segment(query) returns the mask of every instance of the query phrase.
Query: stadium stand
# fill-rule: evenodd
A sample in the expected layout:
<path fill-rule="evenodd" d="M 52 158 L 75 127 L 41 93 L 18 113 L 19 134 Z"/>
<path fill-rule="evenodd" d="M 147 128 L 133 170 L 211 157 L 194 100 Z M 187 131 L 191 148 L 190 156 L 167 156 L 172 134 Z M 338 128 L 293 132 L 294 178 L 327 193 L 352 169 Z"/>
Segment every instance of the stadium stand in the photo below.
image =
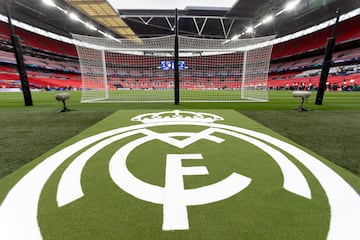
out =
<path fill-rule="evenodd" d="M 38 35 L 16 27 L 15 32 L 20 36 L 20 41 L 24 48 L 24 57 L 31 87 L 43 89 L 81 88 L 81 79 L 76 50 L 73 45 L 65 43 Z M 330 27 L 303 37 L 275 45 L 273 49 L 271 65 L 269 71 L 269 80 L 268 85 L 270 89 L 316 89 L 323 61 L 324 47 L 328 38 L 331 34 L 332 28 Z M 357 90 L 360 83 L 360 33 L 357 26 L 360 20 L 360 15 L 339 24 L 335 52 L 333 58 L 333 66 L 330 70 L 328 85 L 328 90 Z M 167 79 L 161 79 L 161 76 L 156 76 L 150 71 L 145 70 L 141 72 L 134 70 L 120 73 L 115 71 L 109 74 L 109 81 L 113 88 L 129 88 L 146 89 L 153 88 L 160 89 L 173 88 L 172 82 Z M 19 88 L 19 76 L 16 69 L 16 62 L 12 50 L 7 23 L 0 22 L 0 88 Z M 205 73 L 191 68 L 186 71 L 192 71 L 192 75 L 196 78 L 189 77 L 184 73 L 181 83 L 181 87 L 194 89 L 201 88 L 239 88 L 240 81 L 235 81 L 241 77 L 231 72 L 221 73 L 209 72 Z M 118 57 L 115 63 L 128 66 L 139 64 L 139 60 L 135 55 L 125 60 Z M 207 80 L 206 74 L 214 75 L 219 80 L 217 85 Z M 210 56 L 203 64 L 214 64 Z M 191 59 L 187 64 L 191 65 Z"/>
<path fill-rule="evenodd" d="M 326 44 L 328 37 L 331 37 L 333 28 L 329 27 L 314 33 L 298 38 L 294 40 L 278 44 L 274 48 L 272 54 L 272 59 L 278 59 L 283 58 L 289 56 L 299 55 L 310 51 L 314 51 L 319 49 L 323 49 Z M 345 43 L 351 41 L 360 40 L 360 33 L 357 26 L 360 21 L 360 15 L 340 23 L 337 31 L 336 42 L 337 45 Z"/>
<path fill-rule="evenodd" d="M 52 54 L 56 54 L 73 57 L 77 57 L 76 49 L 73 45 L 62 42 L 52 39 L 24 30 L 20 28 L 15 28 L 15 32 L 20 38 L 20 43 L 24 46 L 29 47 L 36 50 L 41 51 L 47 52 Z M 10 34 L 9 29 L 7 23 L 0 22 L 0 39 L 10 42 Z"/>

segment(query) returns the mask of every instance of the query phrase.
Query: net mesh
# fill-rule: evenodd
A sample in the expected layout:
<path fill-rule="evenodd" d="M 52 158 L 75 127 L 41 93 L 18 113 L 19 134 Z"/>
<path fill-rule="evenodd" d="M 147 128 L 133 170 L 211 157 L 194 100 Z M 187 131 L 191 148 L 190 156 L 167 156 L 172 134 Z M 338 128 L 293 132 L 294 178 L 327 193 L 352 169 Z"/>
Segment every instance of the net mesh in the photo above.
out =
<path fill-rule="evenodd" d="M 141 39 L 136 42 L 131 40 L 121 40 L 121 42 L 109 39 L 85 36 L 73 34 L 73 37 L 81 42 L 77 47 L 82 77 L 82 102 L 102 101 L 113 102 L 174 102 L 174 46 L 175 36 Z M 217 39 L 204 39 L 179 36 L 179 60 L 180 102 L 222 102 L 245 101 L 267 101 L 267 76 L 270 60 L 272 45 L 261 45 L 265 42 L 273 38 L 273 36 L 257 38 L 228 41 Z"/>

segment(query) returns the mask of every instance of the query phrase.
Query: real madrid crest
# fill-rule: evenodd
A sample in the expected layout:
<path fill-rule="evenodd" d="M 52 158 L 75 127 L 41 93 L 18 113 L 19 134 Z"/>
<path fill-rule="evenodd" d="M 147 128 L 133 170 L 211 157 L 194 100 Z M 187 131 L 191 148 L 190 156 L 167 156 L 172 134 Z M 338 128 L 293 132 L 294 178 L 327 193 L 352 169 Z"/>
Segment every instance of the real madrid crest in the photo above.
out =
<path fill-rule="evenodd" d="M 81 174 L 89 159 L 101 150 L 117 141 L 133 136 L 132 140 L 123 145 L 116 150 L 109 160 L 108 172 L 113 182 L 123 191 L 135 198 L 148 202 L 161 205 L 163 217 L 161 227 L 163 231 L 174 230 L 188 230 L 192 228 L 189 222 L 188 206 L 198 206 L 223 201 L 239 194 L 252 185 L 252 178 L 238 170 L 233 171 L 223 178 L 213 183 L 193 188 L 186 188 L 184 182 L 185 176 L 204 176 L 212 174 L 206 165 L 207 155 L 203 150 L 192 147 L 201 141 L 212 146 L 220 146 L 226 143 L 227 139 L 236 139 L 247 143 L 270 157 L 279 168 L 283 179 L 282 188 L 289 194 L 293 194 L 309 201 L 312 199 L 312 192 L 308 182 L 300 169 L 287 157 L 290 155 L 309 170 L 318 180 L 327 196 L 331 213 L 330 225 L 327 239 L 335 240 L 342 239 L 359 239 L 360 235 L 357 224 L 360 220 L 360 197 L 347 182 L 329 167 L 311 155 L 299 148 L 269 135 L 251 130 L 219 123 L 224 118 L 215 114 L 199 112 L 175 110 L 143 114 L 134 117 L 130 120 L 141 123 L 100 133 L 77 142 L 52 155 L 43 161 L 22 178 L 10 191 L 0 207 L 0 239 L 42 239 L 41 231 L 37 219 L 37 214 L 40 195 L 44 186 L 53 172 L 68 158 L 78 153 L 62 174 L 57 189 L 56 200 L 59 208 L 76 201 L 85 195 L 81 183 Z M 135 151 L 152 142 L 160 142 L 169 146 L 168 152 L 162 152 L 160 157 L 165 161 L 164 176 L 164 186 L 144 181 L 128 168 L 128 159 Z M 197 131 L 189 131 L 185 126 L 198 126 Z M 183 164 L 190 161 L 196 162 L 195 166 L 188 166 Z M 23 230 L 18 230 L 19 225 L 25 226 Z M 148 156 L 149 161 L 154 157 Z M 31 187 L 32 191 L 25 191 Z"/>

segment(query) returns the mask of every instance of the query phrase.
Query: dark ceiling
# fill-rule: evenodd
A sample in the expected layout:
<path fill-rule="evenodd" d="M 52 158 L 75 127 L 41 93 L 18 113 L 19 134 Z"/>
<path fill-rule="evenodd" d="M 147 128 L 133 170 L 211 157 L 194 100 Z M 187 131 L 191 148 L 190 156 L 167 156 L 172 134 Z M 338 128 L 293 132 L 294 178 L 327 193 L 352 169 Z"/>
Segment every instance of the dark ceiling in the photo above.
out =
<path fill-rule="evenodd" d="M 194 8 L 179 11 L 179 31 L 181 35 L 217 38 L 230 38 L 234 35 L 243 32 L 246 26 L 257 24 L 265 16 L 270 13 L 275 13 L 284 7 L 287 1 L 283 0 L 238 0 L 231 10 Z M 342 13 L 360 7 L 360 0 L 302 0 L 299 5 L 296 11 L 279 15 L 271 24 L 263 25 L 256 29 L 255 36 L 273 35 L 282 36 L 311 26 L 330 19 L 336 16 L 335 12 L 338 7 Z M 6 16 L 5 6 L 8 1 L 10 6 L 12 18 L 55 33 L 69 37 L 71 33 L 87 35 L 100 36 L 99 34 L 86 28 L 82 24 L 70 19 L 57 9 L 46 6 L 41 0 L 0 0 L 0 13 Z M 174 10 L 123 10 L 119 10 L 119 15 L 139 37 L 149 37 L 173 34 L 172 26 L 174 25 Z M 74 10 L 64 0 L 56 0 L 56 4 L 67 10 Z M 85 15 L 79 14 L 82 19 L 88 19 Z M 100 29 L 105 30 L 104 27 L 94 24 Z"/>

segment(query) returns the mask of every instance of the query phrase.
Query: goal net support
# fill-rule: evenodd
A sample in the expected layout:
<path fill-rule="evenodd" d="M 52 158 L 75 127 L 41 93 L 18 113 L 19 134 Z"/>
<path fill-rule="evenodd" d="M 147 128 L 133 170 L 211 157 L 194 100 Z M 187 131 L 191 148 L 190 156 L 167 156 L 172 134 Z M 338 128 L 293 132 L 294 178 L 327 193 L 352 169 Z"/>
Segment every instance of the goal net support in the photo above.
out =
<path fill-rule="evenodd" d="M 174 36 L 141 39 L 136 41 L 125 39 L 118 40 L 85 36 L 73 34 L 73 38 L 78 40 L 77 50 L 79 59 L 82 78 L 82 102 L 174 102 L 174 61 Z M 274 36 L 246 39 L 240 39 L 228 41 L 217 39 L 204 39 L 179 36 L 179 58 L 178 62 L 179 76 L 179 90 L 180 102 L 229 102 L 252 101 L 268 101 L 267 84 L 268 74 L 272 45 L 268 43 Z"/>

